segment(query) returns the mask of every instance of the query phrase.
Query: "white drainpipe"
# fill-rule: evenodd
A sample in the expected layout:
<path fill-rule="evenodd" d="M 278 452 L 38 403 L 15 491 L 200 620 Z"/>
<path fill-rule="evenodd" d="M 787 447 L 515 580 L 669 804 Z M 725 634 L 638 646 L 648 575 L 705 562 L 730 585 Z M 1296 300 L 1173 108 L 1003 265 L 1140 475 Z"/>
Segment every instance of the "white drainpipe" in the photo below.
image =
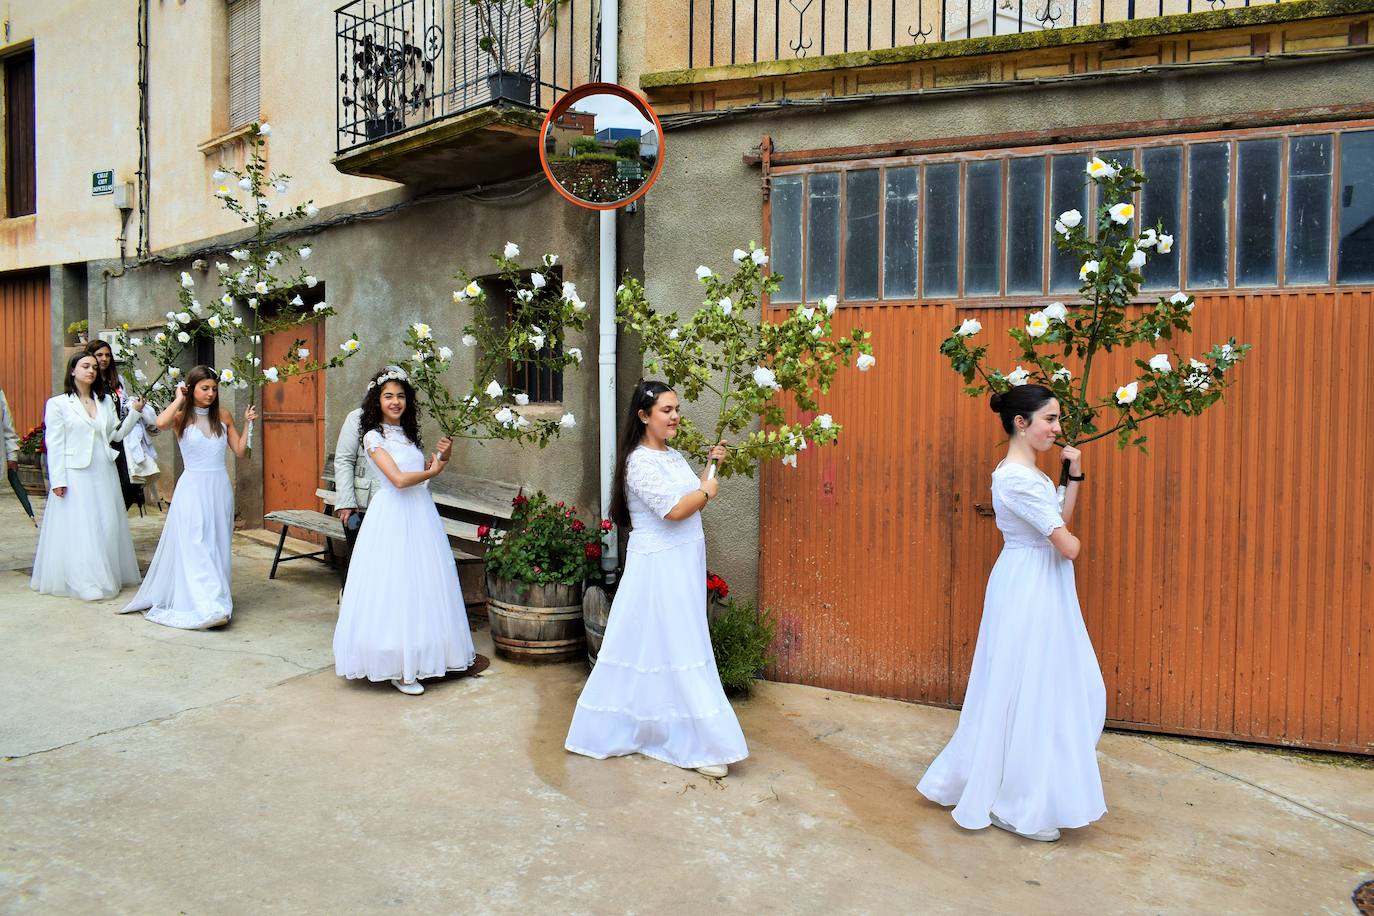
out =
<path fill-rule="evenodd" d="M 604 210 L 599 212 L 599 340 L 598 353 L 600 472 L 600 492 L 602 516 L 609 517 L 616 458 L 617 411 L 616 394 L 617 329 L 615 323 L 617 275 L 617 227 L 615 210 Z M 601 80 L 618 83 L 618 0 L 608 0 L 601 7 Z M 612 532 L 603 539 L 602 568 L 613 577 L 618 564 L 617 533 Z"/>

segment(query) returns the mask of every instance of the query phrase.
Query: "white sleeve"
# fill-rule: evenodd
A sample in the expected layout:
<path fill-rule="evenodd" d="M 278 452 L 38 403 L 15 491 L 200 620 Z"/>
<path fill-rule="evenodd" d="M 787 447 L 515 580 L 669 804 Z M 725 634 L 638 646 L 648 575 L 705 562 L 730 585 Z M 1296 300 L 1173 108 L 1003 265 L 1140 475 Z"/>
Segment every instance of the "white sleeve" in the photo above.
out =
<path fill-rule="evenodd" d="M 661 462 L 636 450 L 627 460 L 626 477 L 626 484 L 628 491 L 640 499 L 660 518 L 666 517 L 682 497 L 669 477 L 663 473 Z"/>
<path fill-rule="evenodd" d="M 376 430 L 371 430 L 363 436 L 362 442 L 365 449 L 369 454 L 375 450 L 383 446 L 384 439 L 380 431 Z"/>
<path fill-rule="evenodd" d="M 1047 482 L 1019 473 L 1008 473 L 1002 479 L 1002 500 L 1007 507 L 1043 535 L 1048 536 L 1054 529 L 1066 527 L 1051 486 Z"/>

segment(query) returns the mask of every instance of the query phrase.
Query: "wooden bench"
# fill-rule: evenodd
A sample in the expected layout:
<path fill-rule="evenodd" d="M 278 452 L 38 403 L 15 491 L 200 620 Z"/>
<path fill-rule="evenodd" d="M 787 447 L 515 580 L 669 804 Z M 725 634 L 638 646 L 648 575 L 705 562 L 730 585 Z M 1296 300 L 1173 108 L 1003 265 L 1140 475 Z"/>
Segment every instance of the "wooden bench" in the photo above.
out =
<path fill-rule="evenodd" d="M 282 526 L 268 579 L 275 579 L 279 563 L 302 559 L 315 559 L 332 567 L 338 567 L 337 558 L 332 547 L 331 539 L 344 540 L 343 524 L 337 518 L 314 510 L 293 510 L 275 511 L 264 515 L 264 521 L 275 522 Z M 324 536 L 324 549 L 315 552 L 282 556 L 286 538 L 291 528 Z"/>

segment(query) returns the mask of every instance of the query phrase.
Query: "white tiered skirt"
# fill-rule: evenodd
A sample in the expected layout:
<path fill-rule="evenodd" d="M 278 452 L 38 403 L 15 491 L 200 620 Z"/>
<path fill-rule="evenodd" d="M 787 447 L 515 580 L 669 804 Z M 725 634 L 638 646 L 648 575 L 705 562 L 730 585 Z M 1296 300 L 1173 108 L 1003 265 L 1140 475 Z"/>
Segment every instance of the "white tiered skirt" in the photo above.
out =
<path fill-rule="evenodd" d="M 736 762 L 748 756 L 748 750 L 737 719 L 720 683 L 706 621 L 705 542 L 697 541 L 649 553 L 628 553 L 625 573 L 615 597 L 597 662 L 578 700 L 565 746 L 570 751 L 597 759 L 639 753 L 685 769 Z"/>
<path fill-rule="evenodd" d="M 68 484 L 65 496 L 59 497 L 50 492 L 45 504 L 30 584 L 33 590 L 46 594 L 74 597 L 89 601 L 113 598 L 125 586 L 139 584 L 140 578 L 118 476 L 114 463 L 98 448 L 98 453 L 88 467 L 67 470 Z"/>

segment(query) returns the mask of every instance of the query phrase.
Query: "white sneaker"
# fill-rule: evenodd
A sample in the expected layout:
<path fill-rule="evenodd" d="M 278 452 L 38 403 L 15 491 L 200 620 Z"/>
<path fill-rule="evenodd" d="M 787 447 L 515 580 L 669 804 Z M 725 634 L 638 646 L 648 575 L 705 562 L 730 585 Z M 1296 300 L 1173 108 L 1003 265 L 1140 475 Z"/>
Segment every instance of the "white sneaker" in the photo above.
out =
<path fill-rule="evenodd" d="M 695 768 L 696 772 L 708 777 L 718 779 L 725 778 L 728 774 L 728 765 L 720 764 L 722 765 L 709 765 Z"/>
<path fill-rule="evenodd" d="M 396 689 L 405 694 L 410 695 L 419 695 L 424 693 L 425 689 L 419 681 L 405 682 L 399 679 L 392 679 L 390 682 Z"/>
<path fill-rule="evenodd" d="M 992 825 L 1006 831 L 1027 839 L 1040 842 L 1053 842 L 1060 839 L 1060 832 L 1056 827 L 1032 833 L 1021 832 L 991 812 L 990 817 Z"/>

